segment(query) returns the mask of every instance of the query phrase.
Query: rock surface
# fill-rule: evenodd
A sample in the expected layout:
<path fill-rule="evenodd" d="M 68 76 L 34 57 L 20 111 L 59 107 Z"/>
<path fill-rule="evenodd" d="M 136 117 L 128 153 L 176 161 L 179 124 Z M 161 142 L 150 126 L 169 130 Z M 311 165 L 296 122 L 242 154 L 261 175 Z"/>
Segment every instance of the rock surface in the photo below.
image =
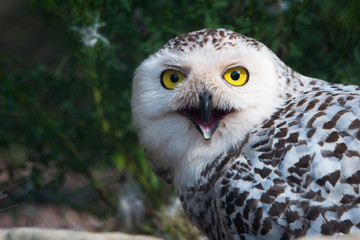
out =
<path fill-rule="evenodd" d="M 67 239 L 76 240 L 161 240 L 163 239 L 154 237 L 141 235 L 133 235 L 121 233 L 94 233 L 90 232 L 69 230 L 57 229 L 30 228 L 10 228 L 8 229 L 0 229 L 0 240 L 69 240 Z"/>
<path fill-rule="evenodd" d="M 61 229 L 56 229 L 34 228 L 20 227 L 22 228 L 16 228 L 0 229 L 0 240 L 70 240 L 68 239 L 75 240 L 163 240 L 163 239 L 150 236 L 140 235 L 134 235 L 116 232 L 108 232 L 96 233 L 92 232 L 80 231 Z M 334 239 L 339 240 L 360 240 L 360 234 L 353 234 L 342 237 L 334 238 L 328 237 L 301 238 L 297 240 L 330 240 Z"/>
<path fill-rule="evenodd" d="M 359 240 L 360 238 L 360 234 L 350 234 L 342 237 L 333 238 L 335 237 L 321 237 L 305 238 L 301 238 L 297 240 Z"/>

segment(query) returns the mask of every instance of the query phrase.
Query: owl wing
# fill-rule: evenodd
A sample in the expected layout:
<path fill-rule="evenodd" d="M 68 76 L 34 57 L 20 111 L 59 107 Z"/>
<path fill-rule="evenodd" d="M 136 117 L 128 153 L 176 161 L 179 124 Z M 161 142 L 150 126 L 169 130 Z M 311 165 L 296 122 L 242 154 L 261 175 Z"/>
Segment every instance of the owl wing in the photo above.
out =
<path fill-rule="evenodd" d="M 315 86 L 311 91 L 304 92 L 290 100 L 259 128 L 250 134 L 247 146 L 243 151 L 243 155 L 230 166 L 223 178 L 230 176 L 230 183 L 225 194 L 220 193 L 219 206 L 224 219 L 224 227 L 228 227 L 233 234 L 253 234 L 280 238 L 284 235 L 291 236 L 300 236 L 306 234 L 326 234 L 331 235 L 338 232 L 347 233 L 360 227 L 360 196 L 359 192 L 360 176 L 360 96 L 357 88 L 353 86 L 333 85 L 329 84 L 320 88 Z"/>

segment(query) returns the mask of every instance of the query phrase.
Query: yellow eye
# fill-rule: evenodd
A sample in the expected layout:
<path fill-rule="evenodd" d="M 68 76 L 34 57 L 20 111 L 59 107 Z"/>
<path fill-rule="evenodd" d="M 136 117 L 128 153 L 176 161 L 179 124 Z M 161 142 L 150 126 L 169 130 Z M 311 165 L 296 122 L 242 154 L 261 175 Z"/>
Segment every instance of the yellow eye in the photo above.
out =
<path fill-rule="evenodd" d="M 241 86 L 245 84 L 248 80 L 249 76 L 247 69 L 246 69 L 242 67 L 238 66 L 229 69 L 225 72 L 223 77 L 226 81 L 232 85 L 237 86 Z"/>
<path fill-rule="evenodd" d="M 179 71 L 175 70 L 165 70 L 161 75 L 161 83 L 163 87 L 170 90 L 175 88 L 179 83 L 183 81 L 185 77 L 184 74 Z"/>

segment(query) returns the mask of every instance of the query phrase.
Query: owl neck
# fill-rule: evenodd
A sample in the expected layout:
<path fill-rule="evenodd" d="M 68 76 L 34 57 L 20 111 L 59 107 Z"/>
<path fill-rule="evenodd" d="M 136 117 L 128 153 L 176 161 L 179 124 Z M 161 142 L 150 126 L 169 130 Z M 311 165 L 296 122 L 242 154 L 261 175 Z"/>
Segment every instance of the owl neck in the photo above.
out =
<path fill-rule="evenodd" d="M 186 167 L 186 169 L 181 170 L 182 174 L 174 174 L 174 184 L 176 189 L 181 192 L 188 189 L 193 187 L 200 188 L 204 188 L 207 186 L 211 186 L 219 177 L 225 166 L 232 163 L 241 153 L 242 147 L 246 141 L 245 140 L 240 143 L 236 144 L 225 150 L 221 154 L 209 156 L 209 159 L 203 163 L 195 163 L 194 165 L 190 164 Z"/>

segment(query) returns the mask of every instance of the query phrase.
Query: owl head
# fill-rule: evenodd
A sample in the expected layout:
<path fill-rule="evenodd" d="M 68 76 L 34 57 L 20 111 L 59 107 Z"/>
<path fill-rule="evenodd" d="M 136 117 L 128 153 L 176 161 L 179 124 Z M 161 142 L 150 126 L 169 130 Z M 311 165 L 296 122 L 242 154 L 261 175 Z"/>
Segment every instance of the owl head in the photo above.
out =
<path fill-rule="evenodd" d="M 205 166 L 222 152 L 241 142 L 249 131 L 269 117 L 284 99 L 285 88 L 289 87 L 285 82 L 285 77 L 291 70 L 260 42 L 226 29 L 206 29 L 181 35 L 172 39 L 161 48 L 142 62 L 135 72 L 132 91 L 132 111 L 133 123 L 139 139 L 140 144 L 145 150 L 146 157 L 154 171 L 161 177 L 168 181 L 194 181 Z M 182 174 L 186 171 L 189 175 Z"/>

